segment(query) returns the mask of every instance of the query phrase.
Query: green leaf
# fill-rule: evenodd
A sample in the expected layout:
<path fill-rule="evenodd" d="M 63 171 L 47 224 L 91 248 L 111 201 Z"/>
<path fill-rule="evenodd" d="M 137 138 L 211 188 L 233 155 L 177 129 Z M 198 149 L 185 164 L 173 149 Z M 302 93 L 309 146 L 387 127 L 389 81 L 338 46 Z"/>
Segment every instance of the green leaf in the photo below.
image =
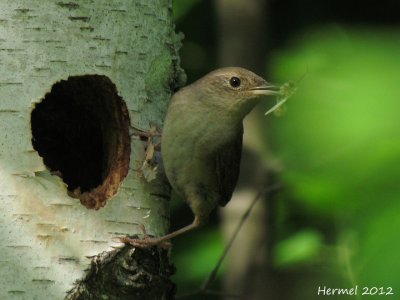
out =
<path fill-rule="evenodd" d="M 318 255 L 320 247 L 322 243 L 322 237 L 317 231 L 313 230 L 303 230 L 298 232 L 286 239 L 280 242 L 275 246 L 274 251 L 274 262 L 275 266 L 279 267 L 283 267 L 288 266 L 295 264 L 309 262 L 313 260 Z"/>

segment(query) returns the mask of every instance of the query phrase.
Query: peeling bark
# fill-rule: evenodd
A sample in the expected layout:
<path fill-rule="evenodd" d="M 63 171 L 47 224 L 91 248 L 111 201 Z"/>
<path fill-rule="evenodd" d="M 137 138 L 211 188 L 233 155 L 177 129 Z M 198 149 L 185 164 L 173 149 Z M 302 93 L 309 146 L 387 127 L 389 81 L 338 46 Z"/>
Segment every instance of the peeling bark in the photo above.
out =
<path fill-rule="evenodd" d="M 66 300 L 108 299 L 111 300 L 146 299 L 151 300 L 163 300 L 174 299 L 175 287 L 168 278 L 175 272 L 174 266 L 168 264 L 167 251 L 154 247 L 150 249 L 137 249 L 130 247 L 125 247 L 121 252 L 117 250 L 101 254 L 93 259 L 89 270 L 84 279 L 80 280 L 72 290 L 68 292 Z"/>
<path fill-rule="evenodd" d="M 97 272 L 110 267 L 116 261 L 126 264 L 125 268 L 135 268 L 134 261 L 143 258 L 141 250 L 133 253 L 126 247 L 121 250 L 112 250 L 119 245 L 111 239 L 116 236 L 141 233 L 138 224 L 143 224 L 151 235 L 165 235 L 169 225 L 169 188 L 164 177 L 159 175 L 155 180 L 146 183 L 139 171 L 144 159 L 146 142 L 132 135 L 133 127 L 148 131 L 152 122 L 160 126 L 173 89 L 181 82 L 182 75 L 177 54 L 180 42 L 173 29 L 170 0 L 66 1 L 36 0 L 17 0 L 0 2 L 0 238 L 0 299 L 63 299 L 68 291 L 74 288 L 74 282 L 80 280 L 76 289 L 89 282 L 81 278 L 88 278 L 84 270 L 91 264 L 90 275 L 96 265 Z M 107 197 L 106 201 L 94 206 L 100 210 L 87 209 L 78 199 L 70 197 L 61 171 L 49 169 L 32 145 L 31 113 L 37 103 L 41 102 L 54 84 L 70 76 L 100 75 L 108 78 L 116 88 L 119 97 L 125 102 L 131 124 L 129 128 L 131 137 L 130 146 L 129 168 L 126 176 Z M 167 299 L 171 293 L 169 278 L 170 270 L 166 255 L 150 252 L 147 260 L 162 268 L 159 286 L 165 288 L 163 296 L 156 299 Z M 136 299 L 134 293 L 125 299 Z M 111 141 L 106 147 L 114 147 Z"/>

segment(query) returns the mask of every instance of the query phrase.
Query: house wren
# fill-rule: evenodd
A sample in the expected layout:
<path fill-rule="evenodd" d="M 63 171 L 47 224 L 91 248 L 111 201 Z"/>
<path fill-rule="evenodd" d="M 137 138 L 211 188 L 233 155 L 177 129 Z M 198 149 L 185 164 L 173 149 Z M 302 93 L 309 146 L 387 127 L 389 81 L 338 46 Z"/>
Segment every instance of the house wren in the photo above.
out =
<path fill-rule="evenodd" d="M 135 246 L 144 247 L 155 245 L 161 245 L 170 239 L 204 224 L 212 210 L 218 205 L 224 206 L 230 199 L 238 179 L 242 145 L 243 126 L 242 121 L 258 102 L 261 95 L 274 95 L 279 94 L 277 88 L 252 72 L 242 68 L 234 67 L 216 69 L 202 78 L 176 92 L 172 97 L 165 120 L 161 141 L 161 149 L 166 175 L 173 189 L 186 201 L 193 211 L 194 217 L 193 223 L 174 232 L 161 237 L 138 239 L 122 239 Z"/>

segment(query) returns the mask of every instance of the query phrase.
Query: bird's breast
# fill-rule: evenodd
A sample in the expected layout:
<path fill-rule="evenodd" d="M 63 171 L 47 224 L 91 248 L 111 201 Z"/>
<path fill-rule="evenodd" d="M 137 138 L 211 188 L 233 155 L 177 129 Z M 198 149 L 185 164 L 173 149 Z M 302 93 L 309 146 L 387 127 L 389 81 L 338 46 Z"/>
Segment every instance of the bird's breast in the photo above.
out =
<path fill-rule="evenodd" d="M 235 126 L 230 119 L 222 114 L 191 106 L 186 108 L 184 104 L 178 106 L 173 103 L 168 112 L 164 125 L 161 147 L 165 171 L 168 178 L 174 190 L 181 194 L 186 194 L 185 189 L 192 189 L 197 188 L 199 184 L 206 185 L 216 182 L 215 161 L 215 155 L 216 151 L 228 143 L 235 137 Z"/>

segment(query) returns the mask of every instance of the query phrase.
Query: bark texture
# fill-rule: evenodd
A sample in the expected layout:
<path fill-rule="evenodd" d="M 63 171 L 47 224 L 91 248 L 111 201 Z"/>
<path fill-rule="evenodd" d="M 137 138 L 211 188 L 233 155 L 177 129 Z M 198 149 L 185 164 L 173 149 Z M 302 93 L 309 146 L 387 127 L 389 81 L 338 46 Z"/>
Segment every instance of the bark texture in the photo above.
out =
<path fill-rule="evenodd" d="M 132 299 L 163 300 L 174 299 L 174 295 L 176 290 L 174 285 L 169 278 L 175 271 L 174 267 L 168 264 L 167 251 L 155 247 L 146 250 L 129 247 L 125 247 L 122 251 L 117 250 L 105 253 L 92 260 L 90 268 L 85 277 L 76 284 L 74 288 L 68 292 L 66 300 L 106 299 L 111 300 Z"/>
<path fill-rule="evenodd" d="M 151 122 L 160 126 L 172 91 L 183 77 L 177 55 L 180 42 L 173 29 L 170 0 L 67 1 L 45 0 L 0 1 L 0 238 L 0 299 L 64 299 L 68 290 L 75 289 L 68 295 L 93 295 L 84 299 L 106 299 L 169 299 L 172 288 L 168 278 L 171 271 L 165 253 L 134 251 L 129 247 L 113 250 L 112 246 L 121 246 L 111 240 L 116 236 L 139 233 L 138 224 L 144 224 L 150 235 L 165 235 L 169 225 L 169 189 L 163 176 L 157 175 L 155 180 L 147 181 L 145 171 L 154 173 L 153 167 L 142 170 L 146 143 L 133 135 L 130 141 L 129 167 L 125 178 L 111 178 L 112 182 L 123 179 L 105 198 L 105 202 L 97 206 L 81 200 L 87 206 L 101 209 L 87 209 L 77 198 L 70 197 L 71 193 L 58 170 L 49 170 L 32 144 L 31 112 L 45 97 L 56 83 L 74 76 L 100 75 L 114 85 L 117 94 L 125 104 L 130 121 L 130 134 L 134 128 L 149 130 Z M 97 285 L 100 291 L 93 292 L 93 284 L 86 293 L 82 288 L 90 274 L 112 267 L 118 261 L 128 272 L 115 282 L 137 285 L 136 278 L 144 286 L 154 288 L 157 281 L 158 292 L 150 290 L 148 295 L 137 292 L 119 297 L 107 295 L 108 286 Z M 103 141 L 97 149 L 89 149 L 94 155 L 104 147 L 117 149 L 118 139 L 103 140 L 114 132 L 104 129 L 105 121 L 92 131 L 101 130 Z M 103 181 L 116 161 L 106 158 L 99 179 Z M 133 274 L 144 274 L 138 265 L 145 255 L 148 276 L 128 277 Z M 86 111 L 94 111 L 98 97 L 93 97 L 93 102 L 85 104 Z M 90 118 L 84 114 L 80 116 L 73 114 L 77 121 Z M 77 197 L 82 190 L 74 189 L 72 197 Z M 101 96 L 95 85 L 91 90 Z M 91 264 L 88 275 L 83 271 Z M 81 283 L 73 287 L 78 278 Z M 79 126 L 72 131 L 79 132 Z M 78 144 L 85 144 L 86 138 Z"/>

